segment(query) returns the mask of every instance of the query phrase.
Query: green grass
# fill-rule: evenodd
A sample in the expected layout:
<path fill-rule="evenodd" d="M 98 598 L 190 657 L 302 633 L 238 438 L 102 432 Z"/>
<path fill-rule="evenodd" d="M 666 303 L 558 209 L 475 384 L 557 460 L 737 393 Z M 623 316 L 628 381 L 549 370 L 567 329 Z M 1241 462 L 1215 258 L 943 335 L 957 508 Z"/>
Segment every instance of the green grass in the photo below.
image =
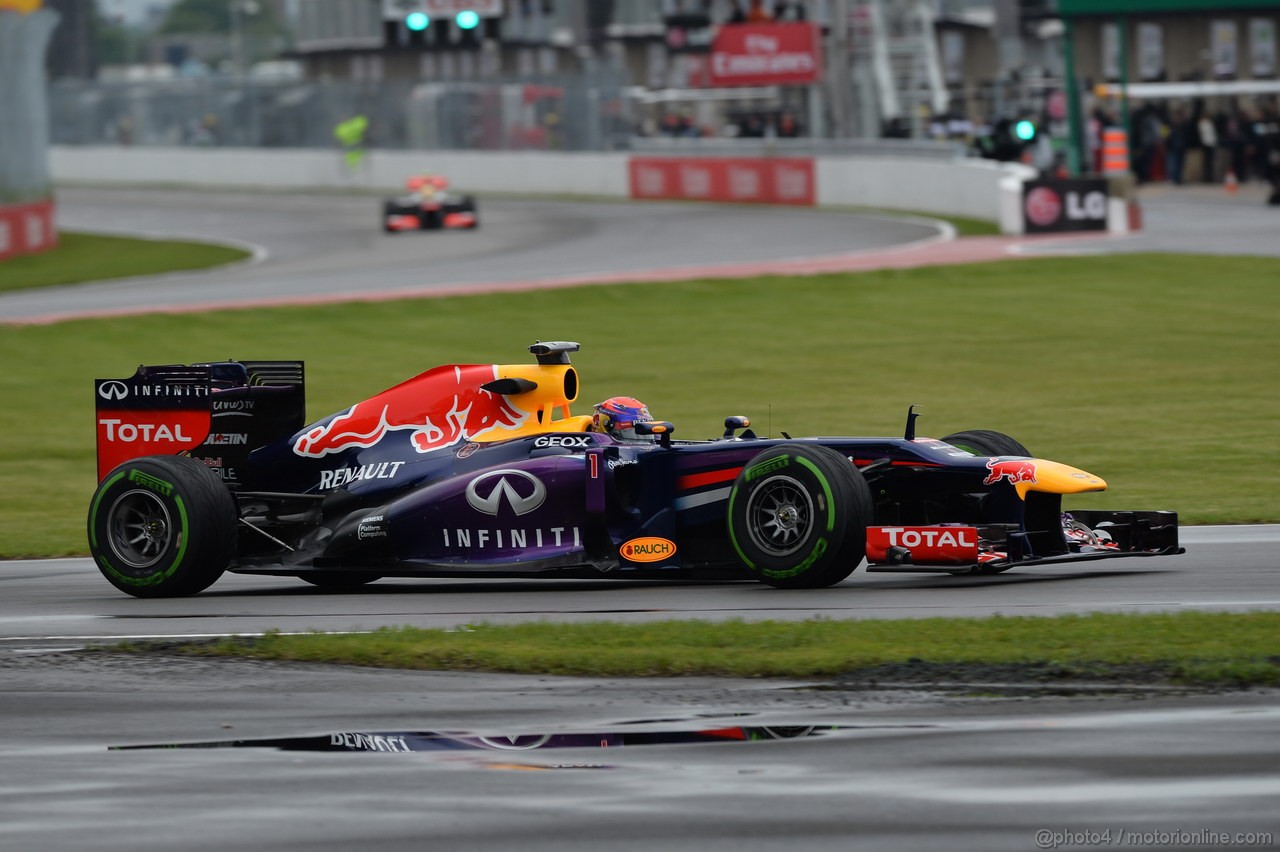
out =
<path fill-rule="evenodd" d="M 911 216 L 944 221 L 949 223 L 955 228 L 957 236 L 984 236 L 999 235 L 1001 231 L 997 222 L 967 217 L 942 215 L 933 212 L 841 205 L 823 209 L 841 210 L 849 212 L 891 216 Z"/>
<path fill-rule="evenodd" d="M 637 395 L 677 427 L 677 438 L 718 436 L 726 414 L 750 415 L 760 433 L 900 435 L 909 403 L 921 406 L 919 433 L 938 437 L 960 429 L 989 428 L 1012 434 L 1036 453 L 1104 476 L 1112 491 L 1068 501 L 1076 507 L 1174 509 L 1192 523 L 1280 522 L 1280 394 L 1276 394 L 1280 343 L 1273 324 L 1280 313 L 1280 259 L 1133 255 L 1029 260 L 816 277 L 612 286 L 446 299 L 77 321 L 41 327 L 0 328 L 0 557 L 84 553 L 84 517 L 95 484 L 92 378 L 129 376 L 138 363 L 171 363 L 224 357 L 306 359 L 310 415 L 322 417 L 424 369 L 443 363 L 528 363 L 525 347 L 536 338 L 578 340 L 583 392 L 575 412 L 613 394 Z"/>
<path fill-rule="evenodd" d="M 1280 613 L 1180 613 L 1134 615 L 1104 614 L 1014 618 L 766 622 L 665 621 L 642 624 L 609 622 L 502 625 L 481 624 L 454 631 L 407 628 L 382 629 L 369 634 L 268 635 L 254 639 L 237 638 L 184 646 L 185 653 L 416 669 L 482 671 L 588 676 L 658 676 L 821 677 L 847 675 L 872 668 L 920 663 L 992 666 L 1048 666 L 1055 677 L 1088 677 L 1116 666 L 1143 667 L 1175 682 L 1241 685 L 1280 685 Z"/>
<path fill-rule="evenodd" d="M 0 263 L 0 292 L 65 284 L 202 269 L 248 258 L 249 252 L 228 246 L 187 241 L 140 239 L 94 235 L 63 231 L 59 235 L 59 245 L 55 249 L 39 254 L 19 257 Z"/>

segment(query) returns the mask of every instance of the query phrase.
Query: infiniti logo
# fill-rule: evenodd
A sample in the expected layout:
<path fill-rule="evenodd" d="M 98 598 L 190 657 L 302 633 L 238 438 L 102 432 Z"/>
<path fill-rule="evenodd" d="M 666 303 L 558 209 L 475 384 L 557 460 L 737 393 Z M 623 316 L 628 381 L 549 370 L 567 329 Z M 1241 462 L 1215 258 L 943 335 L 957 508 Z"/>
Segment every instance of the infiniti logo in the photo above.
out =
<path fill-rule="evenodd" d="M 499 738 L 481 736 L 477 737 L 480 742 L 489 747 L 502 750 L 528 750 L 540 748 L 551 740 L 552 734 L 532 734 L 528 735 L 518 735 Z"/>
<path fill-rule="evenodd" d="M 110 380 L 102 383 L 99 387 L 98 392 L 101 397 L 105 399 L 112 400 L 125 399 L 128 395 L 128 388 L 123 382 L 116 380 Z"/>
<path fill-rule="evenodd" d="M 467 501 L 472 507 L 483 513 L 496 516 L 504 499 L 516 516 L 527 514 L 535 510 L 542 505 L 546 497 L 546 487 L 538 478 L 524 471 L 515 469 L 502 469 L 489 472 L 472 480 L 468 485 L 465 492 Z M 532 492 L 524 497 L 520 492 L 526 488 L 522 485 L 519 490 L 509 482 L 508 476 L 521 480 L 532 486 Z M 488 487 L 483 484 L 496 479 L 496 483 Z M 482 496 L 482 491 L 487 491 L 487 496 Z"/>

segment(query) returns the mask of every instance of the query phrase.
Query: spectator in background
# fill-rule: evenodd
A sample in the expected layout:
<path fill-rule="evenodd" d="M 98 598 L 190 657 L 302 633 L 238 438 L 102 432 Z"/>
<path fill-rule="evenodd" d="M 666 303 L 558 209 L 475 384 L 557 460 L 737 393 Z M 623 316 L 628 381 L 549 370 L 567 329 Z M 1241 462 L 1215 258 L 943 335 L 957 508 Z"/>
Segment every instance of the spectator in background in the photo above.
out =
<path fill-rule="evenodd" d="M 1132 169 L 1139 183 L 1151 181 L 1154 161 L 1162 135 L 1162 127 L 1153 105 L 1147 104 L 1133 114 L 1131 135 L 1133 152 Z"/>
<path fill-rule="evenodd" d="M 1242 182 L 1247 179 L 1246 150 L 1246 135 L 1244 125 L 1238 113 L 1234 111 L 1229 115 L 1222 115 L 1220 120 L 1221 131 L 1221 143 L 1227 157 L 1226 168 L 1233 174 L 1237 180 Z"/>
<path fill-rule="evenodd" d="M 1087 123 L 1086 133 L 1090 154 L 1090 161 L 1093 173 L 1101 173 L 1103 164 L 1102 139 L 1105 128 L 1116 126 L 1116 122 L 1103 108 L 1097 107 L 1093 111 Z"/>
<path fill-rule="evenodd" d="M 1203 158 L 1202 171 L 1202 182 L 1211 183 L 1215 181 L 1215 155 L 1218 145 L 1218 134 L 1212 118 L 1206 113 L 1201 113 L 1196 125 L 1196 129 Z"/>
<path fill-rule="evenodd" d="M 1181 185 L 1183 181 L 1183 170 L 1186 152 L 1190 144 L 1190 137 L 1191 129 L 1185 112 L 1180 108 L 1175 108 L 1172 114 L 1166 144 L 1166 170 L 1170 181 L 1176 185 Z"/>
<path fill-rule="evenodd" d="M 800 127 L 793 114 L 788 111 L 784 111 L 779 118 L 777 128 L 777 135 L 782 138 L 795 138 L 801 135 Z"/>
<path fill-rule="evenodd" d="M 746 14 L 746 21 L 749 23 L 761 23 L 772 22 L 774 19 L 774 15 L 766 6 L 764 0 L 750 0 L 749 7 Z"/>

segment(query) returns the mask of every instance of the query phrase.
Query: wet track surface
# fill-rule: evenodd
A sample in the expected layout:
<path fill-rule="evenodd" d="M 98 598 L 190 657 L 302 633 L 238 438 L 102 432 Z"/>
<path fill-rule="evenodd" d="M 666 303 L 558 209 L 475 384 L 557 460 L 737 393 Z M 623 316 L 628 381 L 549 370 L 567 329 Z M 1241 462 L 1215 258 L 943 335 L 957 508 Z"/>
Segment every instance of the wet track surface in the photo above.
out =
<path fill-rule="evenodd" d="M 480 621 L 672 618 L 858 618 L 1105 611 L 1280 608 L 1275 559 L 1280 527 L 1186 529 L 1185 556 L 1017 571 L 983 579 L 856 574 L 831 590 L 779 591 L 748 582 L 711 585 L 570 581 L 381 581 L 352 594 L 329 593 L 287 578 L 225 577 L 205 594 L 178 600 L 135 600 L 113 590 L 86 559 L 12 562 L 0 574 L 0 756 L 7 770 L 0 805 L 0 848 L 31 849 L 634 849 L 1035 849 L 1038 832 L 1232 833 L 1277 831 L 1274 803 L 1280 792 L 1280 714 L 1274 691 L 1235 692 L 1216 696 L 1147 689 L 1032 700 L 989 696 L 1018 692 L 981 685 L 948 696 L 911 689 L 876 692 L 819 681 L 688 679 L 592 679 L 425 672 L 85 652 L 86 638 L 192 636 L 239 632 L 371 629 L 384 625 L 448 626 Z M 1168 848 L 1168 844 L 1135 842 L 1125 848 Z"/>
<path fill-rule="evenodd" d="M 187 599 L 137 600 L 116 592 L 86 559 L 0 562 L 0 850 L 489 849 L 996 849 L 1087 848 L 1069 833 L 1115 848 L 1175 848 L 1159 832 L 1272 832 L 1271 849 L 1280 837 L 1280 712 L 1273 692 L 1182 695 L 1145 691 L 1122 697 L 1023 700 L 907 691 L 865 692 L 817 682 L 714 679 L 587 679 L 417 672 L 83 652 L 81 647 L 111 639 L 316 630 L 368 630 L 387 625 L 449 627 L 478 621 L 870 618 L 1203 609 L 1280 609 L 1279 527 L 1184 529 L 1185 556 L 1015 570 L 987 579 L 857 573 L 831 590 L 779 591 L 750 582 L 719 584 L 583 581 L 384 580 L 342 595 L 286 578 L 225 576 L 206 593 Z M 62 193 L 60 214 L 68 227 L 201 234 L 265 244 L 269 259 L 218 273 L 96 285 L 73 293 L 78 305 L 111 309 L 161 299 L 208 302 L 268 291 L 284 295 L 357 287 L 419 288 L 521 276 L 619 273 L 651 267 L 650 241 L 672 241 L 666 264 L 813 255 L 929 237 L 928 227 L 813 211 L 521 201 L 482 203 L 482 231 L 387 238 L 372 229 L 377 199 L 318 197 L 75 190 Z M 70 290 L 0 296 L 0 318 L 65 310 Z M 1121 250 L 1163 247 L 1154 235 L 1113 243 Z M 413 743 L 467 742 L 468 748 L 402 748 Z M 1226 844 L 1183 841 L 1182 849 Z"/>
<path fill-rule="evenodd" d="M 76 311 L 118 311 L 158 306 L 227 305 L 278 299 L 312 299 L 394 292 L 414 293 L 544 279 L 613 277 L 662 268 L 770 261 L 845 253 L 936 238 L 940 229 L 924 221 L 907 221 L 798 208 L 481 199 L 480 230 L 383 234 L 379 223 L 380 201 L 364 196 L 204 193 L 186 191 L 73 189 L 59 192 L 58 225 L 67 229 L 227 240 L 263 250 L 262 261 L 224 270 L 0 294 L 0 320 L 17 320 Z"/>
<path fill-rule="evenodd" d="M 189 659 L 5 653 L 0 658 L 4 795 L 0 800 L 0 845 L 7 849 L 778 849 L 1035 849 L 1037 831 L 1275 832 L 1274 802 L 1280 793 L 1280 714 L 1272 693 L 1025 701 L 921 694 L 809 690 L 806 683 L 693 678 L 636 681 L 412 672 Z M 484 747 L 403 751 L 387 734 L 426 731 L 484 743 Z M 325 746 L 319 750 L 199 745 L 301 737 Z M 745 738 L 739 733 L 811 727 L 831 728 L 818 736 Z M 604 733 L 599 741 L 546 749 L 547 737 L 579 738 Z M 653 740 L 643 747 L 618 746 L 616 736 Z M 126 749 L 119 746 L 164 744 L 197 747 Z M 1127 848 L 1167 848 L 1167 844 L 1136 843 Z"/>
<path fill-rule="evenodd" d="M 1280 545 L 1280 526 L 1191 528 L 1183 530 L 1184 555 L 1017 569 L 991 577 L 868 574 L 861 569 L 835 588 L 812 590 L 776 590 L 754 582 L 704 584 L 655 581 L 384 579 L 348 593 L 324 590 L 291 578 L 225 575 L 207 591 L 191 598 L 138 600 L 109 586 L 89 559 L 4 562 L 0 582 L 0 647 L 76 647 L 80 638 L 254 634 L 273 628 L 288 631 L 372 630 L 385 626 L 453 627 L 475 622 L 506 623 L 535 620 L 657 620 L 675 618 L 725 619 L 894 618 L 939 616 L 1050 615 L 1094 611 L 1151 611 L 1175 609 L 1280 609 L 1280 582 L 1275 555 Z"/>

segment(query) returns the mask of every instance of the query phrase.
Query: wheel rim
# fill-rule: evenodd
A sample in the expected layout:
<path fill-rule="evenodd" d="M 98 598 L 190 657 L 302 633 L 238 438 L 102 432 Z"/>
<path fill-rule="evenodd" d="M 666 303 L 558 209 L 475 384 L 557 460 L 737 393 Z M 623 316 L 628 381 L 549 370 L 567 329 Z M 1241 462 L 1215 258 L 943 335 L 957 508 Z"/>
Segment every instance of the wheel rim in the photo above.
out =
<path fill-rule="evenodd" d="M 115 556 L 131 569 L 142 571 L 154 567 L 166 553 L 173 539 L 174 531 L 168 507 L 155 492 L 135 488 L 119 496 L 110 507 L 108 518 L 108 539 Z"/>
<path fill-rule="evenodd" d="M 786 556 L 796 552 L 805 542 L 813 523 L 813 503 L 806 490 L 797 480 L 786 476 L 775 476 L 762 483 L 750 497 L 747 504 L 747 527 L 752 543 L 770 556 Z"/>

